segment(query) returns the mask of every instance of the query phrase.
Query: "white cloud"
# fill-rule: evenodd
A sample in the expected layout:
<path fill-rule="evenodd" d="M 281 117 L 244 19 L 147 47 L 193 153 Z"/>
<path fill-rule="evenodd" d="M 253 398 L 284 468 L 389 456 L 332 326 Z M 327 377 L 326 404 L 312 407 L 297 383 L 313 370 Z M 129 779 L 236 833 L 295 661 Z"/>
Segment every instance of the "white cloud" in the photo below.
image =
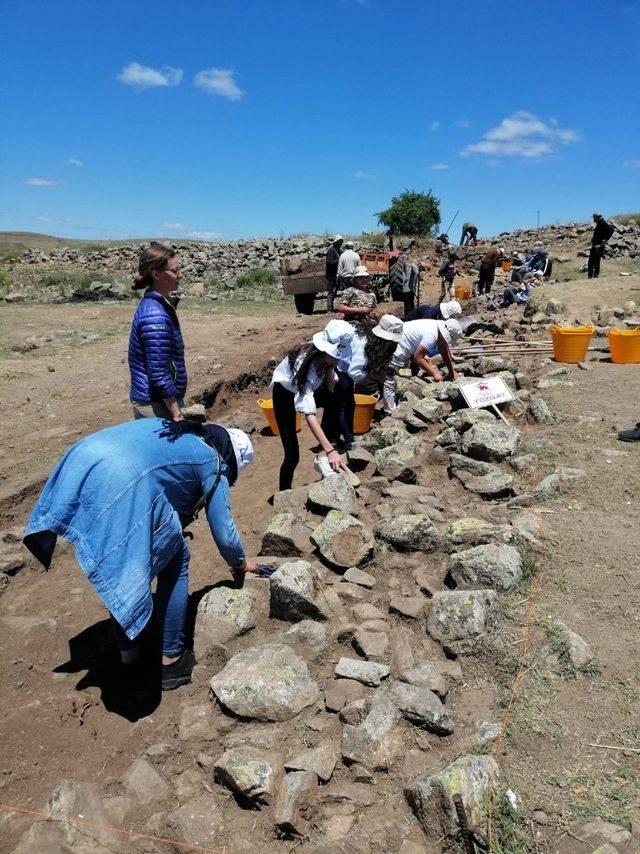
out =
<path fill-rule="evenodd" d="M 157 87 L 168 87 L 177 86 L 181 81 L 183 74 L 182 69 L 172 67 L 168 66 L 164 66 L 160 69 L 156 69 L 133 62 L 123 68 L 116 78 L 123 83 L 141 89 Z"/>
<path fill-rule="evenodd" d="M 169 222 L 162 224 L 162 228 L 169 231 L 185 231 L 187 227 L 183 224 L 179 222 Z"/>
<path fill-rule="evenodd" d="M 35 187 L 52 187 L 59 186 L 61 182 L 56 179 L 52 179 L 37 177 L 30 177 L 25 180 L 25 185 Z"/>
<path fill-rule="evenodd" d="M 361 170 L 357 170 L 357 171 L 353 173 L 353 178 L 360 179 L 366 179 L 375 178 L 375 175 L 366 172 Z"/>
<path fill-rule="evenodd" d="M 480 141 L 466 146 L 459 154 L 464 157 L 475 155 L 485 155 L 493 157 L 507 157 L 514 156 L 526 159 L 536 159 L 554 153 L 560 145 L 569 145 L 577 142 L 582 138 L 576 130 L 561 128 L 555 119 L 550 119 L 546 122 L 528 111 L 519 111 L 504 119 L 497 127 L 488 131 Z"/>
<path fill-rule="evenodd" d="M 441 128 L 441 124 L 439 120 L 434 120 L 429 127 L 430 131 L 437 131 Z"/>
<path fill-rule="evenodd" d="M 633 159 L 625 161 L 623 165 L 627 168 L 634 169 L 640 169 L 640 159 Z"/>
<path fill-rule="evenodd" d="M 196 240 L 208 241 L 221 239 L 223 236 L 222 234 L 214 231 L 204 230 L 197 230 L 188 232 L 185 236 L 188 238 Z"/>
<path fill-rule="evenodd" d="M 463 118 L 461 119 L 455 120 L 454 125 L 459 128 L 468 128 L 471 126 L 471 122 L 469 119 Z"/>
<path fill-rule="evenodd" d="M 431 170 L 442 171 L 447 170 L 451 167 L 447 164 L 442 162 L 437 162 L 433 164 L 428 168 Z"/>
<path fill-rule="evenodd" d="M 84 161 L 74 157 L 67 158 L 67 162 L 71 165 L 78 167 L 80 167 L 84 166 Z"/>
<path fill-rule="evenodd" d="M 208 94 L 218 95 L 232 101 L 238 101 L 243 97 L 244 93 L 240 88 L 234 78 L 234 72 L 230 69 L 211 68 L 202 70 L 195 75 L 194 80 L 195 86 Z"/>

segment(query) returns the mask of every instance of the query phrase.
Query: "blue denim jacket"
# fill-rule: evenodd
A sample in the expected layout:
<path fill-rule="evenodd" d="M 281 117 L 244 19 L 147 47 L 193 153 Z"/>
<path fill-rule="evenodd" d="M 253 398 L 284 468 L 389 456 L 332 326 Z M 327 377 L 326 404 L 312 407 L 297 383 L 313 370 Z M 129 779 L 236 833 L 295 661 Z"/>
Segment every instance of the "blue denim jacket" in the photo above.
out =
<path fill-rule="evenodd" d="M 47 568 L 50 563 L 58 534 L 74 543 L 77 560 L 104 604 L 132 640 L 147 623 L 152 611 L 151 581 L 184 545 L 183 522 L 188 522 L 196 502 L 212 488 L 219 470 L 221 477 L 205 508 L 212 535 L 223 558 L 233 568 L 244 560 L 244 549 L 231 512 L 225 462 L 201 437 L 186 434 L 173 441 L 161 437 L 163 423 L 161 419 L 139 419 L 108 428 L 80 440 L 69 449 L 52 472 L 29 519 L 25 534 L 24 543 Z"/>

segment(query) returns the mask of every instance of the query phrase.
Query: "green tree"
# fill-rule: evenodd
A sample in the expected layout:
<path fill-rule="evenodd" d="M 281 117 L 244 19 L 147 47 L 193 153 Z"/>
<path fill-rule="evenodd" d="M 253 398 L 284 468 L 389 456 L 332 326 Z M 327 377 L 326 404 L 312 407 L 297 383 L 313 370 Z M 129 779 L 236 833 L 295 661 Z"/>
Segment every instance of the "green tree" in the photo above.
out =
<path fill-rule="evenodd" d="M 379 223 L 387 228 L 390 234 L 398 234 L 423 236 L 435 232 L 441 223 L 439 199 L 430 193 L 423 193 L 410 190 L 406 190 L 399 195 L 392 198 L 390 208 L 376 214 Z"/>

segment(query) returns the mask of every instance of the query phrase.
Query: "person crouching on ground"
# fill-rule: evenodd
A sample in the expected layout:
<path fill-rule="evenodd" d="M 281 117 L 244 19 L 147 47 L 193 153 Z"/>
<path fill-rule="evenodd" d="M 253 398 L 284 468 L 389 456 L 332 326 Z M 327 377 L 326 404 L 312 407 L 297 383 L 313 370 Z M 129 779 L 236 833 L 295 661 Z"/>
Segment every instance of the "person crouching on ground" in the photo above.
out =
<path fill-rule="evenodd" d="M 353 327 L 345 321 L 331 321 L 326 329 L 315 334 L 311 342 L 300 345 L 291 350 L 275 369 L 271 381 L 274 415 L 277 423 L 284 452 L 284 458 L 279 475 L 279 491 L 291 489 L 294 473 L 299 461 L 299 447 L 296 429 L 296 412 L 304 415 L 310 430 L 322 449 L 316 461 L 320 471 L 338 470 L 344 466 L 342 457 L 325 434 L 316 415 L 316 404 L 314 393 L 324 386 L 332 392 L 336 381 L 335 368 L 338 363 L 341 340 L 347 329 L 352 335 Z M 334 331 L 328 328 L 337 323 Z"/>
<path fill-rule="evenodd" d="M 351 328 L 351 333 L 341 336 L 340 361 L 336 369 L 336 380 L 333 391 L 327 394 L 321 426 L 330 440 L 343 453 L 352 449 L 354 438 L 355 391 L 366 394 L 376 393 L 389 374 L 389 365 L 395 349 L 401 338 L 403 322 L 394 316 L 382 315 L 377 325 L 368 317 L 362 319 L 357 326 Z M 334 334 L 340 334 L 341 330 L 336 326 L 342 321 L 332 321 L 327 328 L 333 327 Z"/>
<path fill-rule="evenodd" d="M 177 290 L 181 276 L 176 252 L 171 248 L 155 242 L 142 252 L 139 262 L 139 273 L 134 284 L 135 289 L 146 288 L 134 316 L 129 339 L 128 358 L 131 380 L 130 397 L 135 418 L 148 418 L 161 417 L 178 421 L 182 419 L 181 408 L 187 385 L 187 376 L 182 335 L 175 307 L 170 300 L 170 295 Z"/>
<path fill-rule="evenodd" d="M 369 290 L 371 280 L 369 271 L 365 266 L 360 265 L 355 269 L 352 281 L 352 285 L 343 292 L 337 311 L 343 314 L 345 320 L 351 323 L 358 323 L 362 318 L 367 316 L 374 311 L 377 305 L 376 295 Z"/>
<path fill-rule="evenodd" d="M 459 318 L 462 314 L 462 308 L 460 304 L 457 300 L 452 300 L 445 302 L 441 302 L 437 304 L 424 304 L 416 308 L 403 318 L 405 322 L 424 319 L 437 320 L 446 320 L 454 318 Z"/>
<path fill-rule="evenodd" d="M 444 379 L 443 375 L 431 360 L 431 356 L 440 354 L 447 369 L 451 380 L 459 379 L 460 375 L 455 369 L 451 347 L 462 336 L 462 329 L 457 320 L 451 319 L 446 321 L 424 320 L 417 320 L 404 323 L 401 340 L 395 351 L 390 364 L 393 373 L 411 362 L 413 371 L 421 369 L 436 383 Z M 383 394 L 386 412 L 391 412 L 396 407 L 395 390 L 395 376 L 385 381 Z"/>
<path fill-rule="evenodd" d="M 479 271 L 479 278 L 477 288 L 479 294 L 489 294 L 494 281 L 496 267 L 499 260 L 503 256 L 503 252 L 496 244 L 492 244 L 484 255 L 481 260 Z"/>
<path fill-rule="evenodd" d="M 215 543 L 237 582 L 248 572 L 257 572 L 257 566 L 248 560 L 229 505 L 229 490 L 240 472 L 254 459 L 250 438 L 242 431 L 209 424 L 152 419 L 134 420 L 91 434 L 74 444 L 63 456 L 48 479 L 26 527 L 24 544 L 48 570 L 58 535 L 73 542 L 79 564 L 109 612 L 124 665 L 132 664 L 141 653 L 137 640 L 150 619 L 154 606 L 162 628 L 162 690 L 171 690 L 189 682 L 195 661 L 192 651 L 185 647 L 185 619 L 187 614 L 189 553 L 183 531 L 202 505 Z M 150 586 L 157 577 L 155 597 Z"/>

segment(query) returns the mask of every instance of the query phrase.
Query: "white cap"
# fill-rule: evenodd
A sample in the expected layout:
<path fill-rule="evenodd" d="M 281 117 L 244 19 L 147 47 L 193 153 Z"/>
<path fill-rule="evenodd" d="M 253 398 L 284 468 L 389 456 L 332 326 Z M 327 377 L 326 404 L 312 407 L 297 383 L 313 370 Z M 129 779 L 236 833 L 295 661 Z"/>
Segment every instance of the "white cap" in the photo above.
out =
<path fill-rule="evenodd" d="M 345 248 L 349 248 L 353 249 L 354 247 L 354 242 L 350 240 L 344 242 L 344 244 Z"/>
<path fill-rule="evenodd" d="M 366 266 L 360 264 L 355 270 L 353 274 L 353 278 L 360 277 L 369 277 L 370 273 Z"/>
<path fill-rule="evenodd" d="M 460 317 L 462 314 L 462 309 L 460 303 L 456 300 L 440 303 L 440 311 L 444 320 Z"/>
<path fill-rule="evenodd" d="M 463 332 L 462 328 L 456 319 L 451 318 L 444 321 L 443 322 L 451 338 L 452 343 L 455 344 L 460 337 L 462 336 Z"/>
<path fill-rule="evenodd" d="M 338 234 L 335 234 L 332 240 L 333 243 L 340 241 L 344 240 L 343 239 L 342 235 Z"/>
<path fill-rule="evenodd" d="M 347 338 L 353 337 L 354 333 L 354 326 L 343 320 L 332 320 L 326 325 L 325 329 L 313 335 L 312 340 L 317 349 L 335 358 L 339 357 L 340 348 L 345 342 Z"/>
<path fill-rule="evenodd" d="M 249 436 L 243 431 L 237 428 L 226 428 L 230 438 L 234 451 L 236 459 L 238 474 L 252 462 L 254 458 L 254 449 Z"/>
<path fill-rule="evenodd" d="M 399 343 L 401 341 L 403 328 L 403 322 L 395 316 L 390 314 L 384 314 L 380 319 L 378 323 L 372 330 L 373 334 L 383 339 Z"/>

